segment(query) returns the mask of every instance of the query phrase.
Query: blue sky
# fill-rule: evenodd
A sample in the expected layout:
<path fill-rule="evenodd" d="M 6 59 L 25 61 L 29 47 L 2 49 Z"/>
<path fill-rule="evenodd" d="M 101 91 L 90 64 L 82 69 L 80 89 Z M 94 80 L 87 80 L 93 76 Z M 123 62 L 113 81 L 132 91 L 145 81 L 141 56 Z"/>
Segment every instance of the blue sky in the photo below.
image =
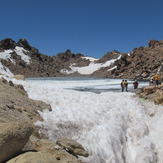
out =
<path fill-rule="evenodd" d="M 17 42 L 21 38 L 26 38 L 30 45 L 35 47 L 42 53 L 51 56 L 55 55 L 60 52 L 63 52 L 69 49 L 74 53 L 81 53 L 88 56 L 99 58 L 108 52 L 115 50 L 124 53 L 131 52 L 134 48 L 142 46 L 148 46 L 148 41 L 152 39 L 159 40 L 163 40 L 163 0 L 7 0 L 1 1 L 0 10 L 0 41 L 6 38 L 10 38 Z"/>

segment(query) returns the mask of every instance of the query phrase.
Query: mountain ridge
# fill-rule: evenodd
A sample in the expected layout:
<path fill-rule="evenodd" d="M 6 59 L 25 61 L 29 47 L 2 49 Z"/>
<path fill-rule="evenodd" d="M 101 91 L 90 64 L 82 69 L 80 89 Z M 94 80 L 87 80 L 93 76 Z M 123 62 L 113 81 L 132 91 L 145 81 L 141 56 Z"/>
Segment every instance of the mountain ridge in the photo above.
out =
<path fill-rule="evenodd" d="M 54 56 L 48 56 L 39 52 L 39 50 L 34 47 L 30 45 L 26 39 L 20 39 L 17 43 L 13 40 L 9 38 L 0 41 L 0 57 L 1 69 L 5 70 L 6 69 L 12 73 L 10 74 L 23 74 L 26 78 L 33 77 L 62 77 L 71 76 L 78 77 L 82 76 L 95 77 L 120 78 L 127 78 L 148 79 L 152 77 L 155 73 L 162 72 L 163 56 L 163 41 L 151 40 L 148 43 L 148 47 L 141 47 L 133 49 L 133 51 L 129 53 L 121 53 L 115 50 L 111 52 L 106 53 L 102 58 L 96 59 L 91 57 L 87 57 L 83 54 L 79 53 L 76 54 L 72 53 L 70 49 L 67 49 L 65 52 L 59 53 Z"/>

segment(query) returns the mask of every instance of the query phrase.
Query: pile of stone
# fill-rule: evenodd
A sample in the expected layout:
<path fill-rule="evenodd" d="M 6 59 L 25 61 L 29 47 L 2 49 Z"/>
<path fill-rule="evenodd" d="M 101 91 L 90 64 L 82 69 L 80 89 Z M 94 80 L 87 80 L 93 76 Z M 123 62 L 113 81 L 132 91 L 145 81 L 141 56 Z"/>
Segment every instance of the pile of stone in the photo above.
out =
<path fill-rule="evenodd" d="M 153 102 L 157 105 L 163 105 L 163 83 L 157 86 L 153 85 L 150 85 L 146 87 L 135 90 L 135 92 L 140 98 L 149 100 L 150 101 L 155 101 Z"/>

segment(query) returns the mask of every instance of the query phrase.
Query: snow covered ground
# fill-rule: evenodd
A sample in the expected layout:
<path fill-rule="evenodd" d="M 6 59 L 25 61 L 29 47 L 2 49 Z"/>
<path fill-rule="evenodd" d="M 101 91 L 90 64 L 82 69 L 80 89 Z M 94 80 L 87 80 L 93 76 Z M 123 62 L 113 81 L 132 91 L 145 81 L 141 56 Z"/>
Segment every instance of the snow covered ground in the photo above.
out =
<path fill-rule="evenodd" d="M 78 91 L 72 90 L 77 87 L 100 89 L 107 89 L 115 83 L 115 84 L 120 82 L 120 80 L 108 80 L 104 79 L 102 80 L 80 80 L 76 81 L 68 80 L 29 80 L 23 83 L 28 93 L 30 98 L 44 101 L 52 106 L 52 112 L 46 111 L 40 113 L 44 120 L 43 122 L 39 122 L 35 123 L 43 129 L 40 131 L 48 136 L 50 140 L 56 141 L 58 137 L 63 137 L 75 139 L 83 145 L 90 155 L 88 158 L 80 158 L 83 160 L 90 163 L 94 162 L 97 163 L 109 163 L 113 162 L 118 163 L 163 163 L 163 129 L 162 125 L 163 121 L 163 106 L 157 106 L 152 103 L 147 102 L 133 96 L 134 94 L 127 92 L 120 92 L 104 91 L 100 93 Z"/>

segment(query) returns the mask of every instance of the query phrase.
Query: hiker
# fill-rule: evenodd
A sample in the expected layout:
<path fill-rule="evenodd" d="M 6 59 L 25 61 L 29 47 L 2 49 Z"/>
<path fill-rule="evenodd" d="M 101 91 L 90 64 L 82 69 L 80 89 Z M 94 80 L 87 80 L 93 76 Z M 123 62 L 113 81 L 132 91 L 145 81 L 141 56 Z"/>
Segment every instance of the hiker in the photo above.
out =
<path fill-rule="evenodd" d="M 136 79 L 133 84 L 135 90 L 136 89 L 137 89 L 139 84 Z"/>
<path fill-rule="evenodd" d="M 124 83 L 126 92 L 128 92 L 128 83 L 126 79 Z"/>
<path fill-rule="evenodd" d="M 154 86 L 154 83 L 152 78 L 149 83 L 150 86 Z"/>
<path fill-rule="evenodd" d="M 122 93 L 124 91 L 125 85 L 125 81 L 123 79 L 121 83 Z"/>
<path fill-rule="evenodd" d="M 158 74 L 156 74 L 153 76 L 153 80 L 155 84 L 155 85 L 159 85 L 159 79 Z"/>

